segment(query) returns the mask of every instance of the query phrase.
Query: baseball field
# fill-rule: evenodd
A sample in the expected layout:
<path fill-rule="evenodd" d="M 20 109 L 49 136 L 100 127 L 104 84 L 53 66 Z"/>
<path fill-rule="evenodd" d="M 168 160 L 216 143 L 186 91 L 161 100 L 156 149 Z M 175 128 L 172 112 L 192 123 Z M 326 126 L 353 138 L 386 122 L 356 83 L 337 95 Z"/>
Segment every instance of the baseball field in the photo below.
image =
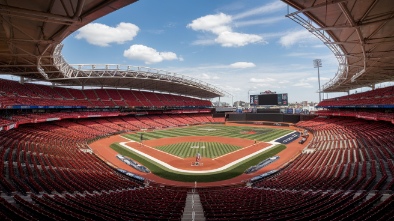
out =
<path fill-rule="evenodd" d="M 124 169 L 150 180 L 177 185 L 197 182 L 202 183 L 222 183 L 244 180 L 261 173 L 268 168 L 262 169 L 254 174 L 244 174 L 245 170 L 251 166 L 255 165 L 267 158 L 275 155 L 291 157 L 300 152 L 300 147 L 289 150 L 289 146 L 294 146 L 294 144 L 282 144 L 275 141 L 294 132 L 294 128 L 270 127 L 236 126 L 208 124 L 204 125 L 131 133 L 104 139 L 90 145 L 95 153 L 104 160 L 116 167 Z M 127 156 L 149 169 L 151 173 L 145 174 L 130 167 L 117 159 L 116 154 Z M 277 168 L 277 163 L 287 163 L 280 160 L 274 163 Z M 195 159 L 198 154 L 200 159 Z"/>

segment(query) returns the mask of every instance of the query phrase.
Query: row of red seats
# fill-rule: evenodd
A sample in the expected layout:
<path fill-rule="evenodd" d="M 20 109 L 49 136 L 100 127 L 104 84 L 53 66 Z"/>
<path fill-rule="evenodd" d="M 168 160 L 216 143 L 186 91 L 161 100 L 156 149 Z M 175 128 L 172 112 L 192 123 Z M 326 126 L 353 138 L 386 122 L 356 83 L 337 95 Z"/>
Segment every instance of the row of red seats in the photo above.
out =
<path fill-rule="evenodd" d="M 373 198 L 367 199 L 368 193 L 364 192 L 356 194 L 355 190 L 351 192 L 341 191 L 330 191 L 326 192 L 320 191 L 300 191 L 285 189 L 268 189 L 246 188 L 232 188 L 228 189 L 199 192 L 200 198 L 203 207 L 206 220 L 352 220 L 358 217 L 367 217 L 384 220 L 386 214 L 390 214 L 391 206 L 393 202 L 393 196 L 379 203 L 382 194 L 374 194 Z M 377 206 L 371 209 L 373 204 L 378 204 Z"/>
<path fill-rule="evenodd" d="M 339 190 L 364 190 L 368 191 L 375 190 L 381 191 L 394 190 L 393 181 L 387 178 L 394 176 L 394 171 L 391 166 L 394 161 L 393 135 L 394 129 L 391 124 L 384 122 L 357 121 L 355 118 L 330 118 L 329 119 L 319 118 L 310 121 L 300 122 L 296 125 L 308 130 L 314 134 L 313 139 L 307 148 L 315 151 L 308 151 L 299 156 L 294 162 L 285 169 L 273 177 L 264 180 L 256 184 L 256 186 L 268 188 L 287 188 L 301 190 L 306 190 L 310 189 L 317 190 L 328 189 Z M 343 142 L 351 140 L 351 142 Z"/>
<path fill-rule="evenodd" d="M 210 101 L 180 96 L 178 95 L 162 94 L 143 91 L 122 90 L 110 89 L 91 89 L 81 90 L 69 88 L 53 87 L 46 85 L 28 84 L 30 83 L 22 84 L 15 81 L 0 79 L 0 108 L 4 108 L 15 105 L 42 106 L 76 106 L 99 107 L 114 107 L 118 106 L 139 107 L 163 107 L 206 106 L 212 106 Z"/>
<path fill-rule="evenodd" d="M 1 151 L 3 162 L 9 163 L 3 166 L 6 173 L 2 175 L 6 192 L 12 192 L 16 190 L 22 193 L 33 192 L 38 193 L 44 191 L 51 193 L 55 191 L 59 192 L 90 191 L 110 190 L 114 188 L 127 188 L 138 185 L 134 182 L 127 182 L 122 176 L 114 174 L 113 170 L 108 167 L 93 155 L 80 150 L 88 148 L 84 146 L 87 140 L 104 135 L 115 131 L 103 125 L 100 127 L 93 127 L 82 119 L 77 123 L 66 121 L 59 121 L 61 126 L 52 123 L 48 123 L 32 125 L 26 125 L 14 130 L 6 131 L 0 134 L 5 145 Z M 116 187 L 112 183 L 117 183 Z"/>
<path fill-rule="evenodd" d="M 365 119 L 378 121 L 379 120 L 393 122 L 394 118 L 394 113 L 373 112 L 359 111 L 338 110 L 337 110 L 319 110 L 316 115 L 323 116 L 342 116 L 355 117 Z"/>
<path fill-rule="evenodd" d="M 141 189 L 129 190 L 108 193 L 104 192 L 91 194 L 67 194 L 61 195 L 55 194 L 51 195 L 45 194 L 39 196 L 32 194 L 25 199 L 18 195 L 12 196 L 16 203 L 12 204 L 0 197 L 0 205 L 2 208 L 0 215 L 4 220 L 12 219 L 21 220 L 100 220 L 104 221 L 109 220 L 167 220 L 181 220 L 186 199 L 186 191 L 182 190 L 172 190 L 164 188 L 145 188 Z"/>
<path fill-rule="evenodd" d="M 2 178 L 0 188 L 9 193 L 17 191 L 25 194 L 29 192 L 33 192 L 38 193 L 43 192 L 52 193 L 53 191 L 62 192 L 88 191 L 101 190 L 109 190 L 127 186 L 123 181 L 117 181 L 119 185 L 111 187 L 111 182 L 118 179 L 109 168 L 99 168 L 103 164 L 95 165 L 99 159 L 81 150 L 88 150 L 87 142 L 101 137 L 129 130 L 149 129 L 153 125 L 161 128 L 169 126 L 170 122 L 177 123 L 172 125 L 185 125 L 176 119 L 183 119 L 190 123 L 187 119 L 205 119 L 204 123 L 209 121 L 208 119 L 213 117 L 203 117 L 199 114 L 195 116 L 177 115 L 175 119 L 171 115 L 153 116 L 133 116 L 101 118 L 93 118 L 65 120 L 33 124 L 25 124 L 16 129 L 7 131 L 2 131 L 0 134 L 1 159 L 6 163 L 0 165 L 2 168 L 0 171 Z M 161 121 L 154 121 L 157 117 Z"/>
<path fill-rule="evenodd" d="M 366 122 L 343 118 L 335 119 L 319 119 L 309 122 L 300 122 L 299 126 L 308 127 L 318 136 L 327 136 L 337 143 L 348 136 L 333 136 L 333 133 L 350 131 L 361 140 L 356 147 L 339 146 L 323 148 L 317 147 L 314 153 L 302 155 L 275 176 L 254 184 L 254 188 L 232 188 L 201 191 L 201 199 L 207 220 L 235 220 L 239 219 L 254 220 L 289 220 L 293 219 L 324 220 L 370 217 L 376 220 L 387 218 L 392 206 L 392 197 L 380 202 L 381 191 L 390 190 L 393 184 L 388 178 L 394 176 L 393 152 L 376 139 L 369 139 L 363 136 L 374 132 L 373 136 L 379 136 L 385 133 L 391 134 L 392 125 L 381 122 Z M 136 220 L 180 220 L 186 196 L 186 191 L 175 191 L 165 188 L 143 188 L 136 190 L 126 190 L 131 181 L 114 174 L 112 170 L 92 155 L 82 152 L 88 139 L 106 134 L 125 124 L 112 124 L 100 119 L 82 119 L 70 121 L 60 121 L 38 124 L 24 125 L 17 129 L 0 133 L 1 156 L 5 164 L 1 164 L 1 187 L 8 192 L 27 193 L 31 192 L 30 197 L 41 210 L 45 210 L 45 216 L 64 219 L 107 220 L 131 219 Z M 181 123 L 177 118 L 192 123 L 208 119 L 207 115 L 163 116 L 159 118 Z M 3 202 L 7 207 L 5 218 L 18 218 L 18 207 Z M 139 121 L 138 116 L 107 118 L 127 122 L 140 122 L 141 126 L 150 126 Z M 368 190 L 374 196 L 367 200 Z M 154 121 L 153 116 L 143 116 L 149 120 Z M 21 216 L 30 219 L 31 213 Z M 361 195 L 355 196 L 360 190 L 364 190 Z M 31 220 L 39 216 L 34 215 Z M 54 196 L 45 195 L 49 193 Z"/>
<path fill-rule="evenodd" d="M 87 142 L 95 138 L 127 130 L 137 130 L 143 128 L 177 126 L 213 121 L 211 116 L 198 114 L 192 115 L 180 114 L 178 115 L 121 116 L 115 117 L 76 119 L 56 121 L 32 124 L 24 124 L 13 130 L 0 132 L 0 156 L 3 162 L 0 166 L 0 191 L 13 195 L 15 203 L 10 203 L 4 200 L 0 202 L 8 208 L 0 213 L 2 219 L 34 220 L 38 219 L 51 220 L 67 220 L 72 219 L 95 220 L 181 220 L 186 198 L 186 190 L 179 191 L 164 188 L 154 189 L 142 189 L 130 190 L 130 188 L 141 187 L 142 183 L 125 177 L 115 172 L 93 155 L 82 151 L 88 149 Z M 42 114 L 48 117 L 56 117 L 56 114 Z M 40 117 L 41 114 L 31 114 L 30 117 Z M 23 199 L 19 194 L 26 195 Z"/>
<path fill-rule="evenodd" d="M 328 99 L 321 101 L 317 106 L 323 107 L 344 106 L 352 106 L 375 105 L 394 105 L 394 86 L 389 87 L 376 89 L 374 90 L 360 93 L 349 95 Z"/>
<path fill-rule="evenodd" d="M 18 125 L 23 124 L 30 123 L 34 123 L 57 120 L 63 119 L 84 118 L 98 117 L 113 116 L 121 116 L 126 114 L 118 111 L 77 111 L 73 112 L 65 112 L 43 113 L 30 113 L 18 114 L 10 116 L 4 116 L 4 118 L 0 118 L 0 128 L 8 125 L 17 123 Z M 148 124 L 150 126 L 141 126 L 140 128 L 156 128 L 176 126 L 180 126 L 192 124 L 198 124 L 208 122 L 224 122 L 224 118 L 213 118 L 205 114 L 194 114 L 194 118 L 185 119 L 186 115 L 185 114 L 175 115 L 164 115 L 160 114 L 158 115 L 152 115 L 140 117 L 141 121 L 149 121 L 144 125 Z M 132 127 L 131 131 L 132 130 L 139 129 L 136 127 Z M 119 127 L 115 126 L 111 126 L 118 129 L 122 131 Z"/>

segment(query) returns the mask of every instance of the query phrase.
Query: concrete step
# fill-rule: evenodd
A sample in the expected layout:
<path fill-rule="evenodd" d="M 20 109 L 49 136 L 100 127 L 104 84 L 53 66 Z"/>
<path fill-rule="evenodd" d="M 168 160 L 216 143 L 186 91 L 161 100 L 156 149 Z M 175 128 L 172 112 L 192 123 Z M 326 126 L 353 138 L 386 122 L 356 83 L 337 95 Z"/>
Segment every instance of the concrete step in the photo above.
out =
<path fill-rule="evenodd" d="M 204 214 L 202 204 L 201 205 L 199 194 L 195 192 L 192 192 L 187 194 L 187 197 L 183 215 L 182 217 L 182 221 L 204 221 L 206 220 Z"/>

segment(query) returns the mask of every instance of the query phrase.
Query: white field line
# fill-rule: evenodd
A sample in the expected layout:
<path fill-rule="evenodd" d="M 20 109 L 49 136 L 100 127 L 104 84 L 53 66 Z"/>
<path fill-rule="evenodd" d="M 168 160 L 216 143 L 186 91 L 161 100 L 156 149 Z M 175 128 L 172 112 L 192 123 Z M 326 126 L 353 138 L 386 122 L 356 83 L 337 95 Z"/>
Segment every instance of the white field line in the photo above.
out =
<path fill-rule="evenodd" d="M 168 169 L 179 172 L 195 174 L 202 174 L 216 172 L 224 170 L 242 161 L 260 153 L 269 149 L 275 146 L 276 145 L 271 145 L 263 149 L 243 157 L 228 164 L 216 169 L 208 170 L 204 170 L 196 171 L 180 169 L 172 166 L 160 160 L 142 152 L 131 147 L 126 144 L 129 142 L 121 142 L 119 144 L 126 148 L 143 156 L 155 162 Z"/>
<path fill-rule="evenodd" d="M 237 152 L 246 148 L 248 148 L 256 144 L 253 144 L 245 147 L 232 152 L 225 154 L 215 158 L 212 159 L 215 160 L 230 154 Z M 279 142 L 271 141 L 267 142 L 268 143 L 273 144 L 271 145 L 276 145 L 280 144 Z M 294 131 L 284 135 L 280 137 L 275 139 L 276 140 L 286 136 L 294 132 L 296 132 L 295 129 Z M 264 150 L 269 150 L 267 148 L 264 148 Z M 258 141 L 257 145 L 259 143 Z M 266 143 L 265 141 L 264 143 Z"/>
<path fill-rule="evenodd" d="M 147 145 L 138 142 L 140 145 L 143 145 L 143 147 L 147 147 L 155 150 L 168 155 L 175 157 L 179 159 L 185 159 L 171 154 L 167 152 L 162 151 Z M 121 136 L 121 137 L 126 139 L 130 141 L 128 142 L 121 142 L 124 143 L 134 143 L 132 142 L 138 143 L 135 141 L 125 137 Z"/>
<path fill-rule="evenodd" d="M 121 137 L 125 139 L 130 141 L 131 142 L 137 142 L 133 140 L 123 136 L 119 135 Z"/>
<path fill-rule="evenodd" d="M 243 161 L 256 155 L 272 148 L 276 145 L 281 143 L 276 142 L 273 140 L 274 141 L 267 142 L 271 144 L 271 145 L 265 148 L 243 157 L 230 163 L 223 166 L 222 167 L 210 170 L 205 170 L 195 171 L 180 169 L 172 166 L 160 160 L 133 148 L 126 144 L 130 142 L 124 142 L 118 143 L 122 146 L 147 158 L 157 163 L 166 168 L 174 171 L 187 173 L 196 174 L 203 174 L 207 173 L 218 172 L 227 169 L 236 164 Z M 125 138 L 126 139 L 130 140 L 131 139 Z M 283 137 L 287 135 L 289 134 L 282 136 Z M 274 140 L 278 139 L 280 138 L 277 138 Z M 164 153 L 166 152 L 160 151 Z M 292 133 L 295 131 L 291 132 Z M 136 141 L 131 141 L 134 142 Z M 148 147 L 151 148 L 153 147 Z M 179 158 L 182 159 L 184 158 Z"/>
<path fill-rule="evenodd" d="M 223 155 L 219 156 L 215 158 L 212 159 L 215 160 L 230 154 L 235 153 L 239 151 L 250 147 L 256 145 L 254 144 L 250 145 L 245 147 L 232 152 L 227 153 Z"/>

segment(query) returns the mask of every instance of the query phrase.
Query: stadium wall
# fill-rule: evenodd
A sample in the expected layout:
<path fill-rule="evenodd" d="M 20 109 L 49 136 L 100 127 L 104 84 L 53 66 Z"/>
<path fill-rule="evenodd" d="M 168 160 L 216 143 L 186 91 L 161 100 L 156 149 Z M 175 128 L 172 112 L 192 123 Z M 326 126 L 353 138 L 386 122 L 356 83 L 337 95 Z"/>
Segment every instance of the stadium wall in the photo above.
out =
<path fill-rule="evenodd" d="M 212 116 L 214 118 L 224 118 L 225 117 L 225 113 L 213 113 Z"/>
<path fill-rule="evenodd" d="M 301 119 L 301 115 L 293 114 L 283 114 L 283 122 L 287 122 L 296 123 L 300 121 Z"/>
<path fill-rule="evenodd" d="M 281 122 L 296 123 L 300 121 L 300 115 L 285 114 L 279 113 L 237 113 L 231 114 L 233 113 L 229 114 L 228 113 L 227 121 L 230 122 L 247 122 L 264 121 L 277 122 Z"/>
<path fill-rule="evenodd" d="M 246 114 L 236 114 L 230 113 L 226 115 L 227 121 L 246 121 Z"/>

